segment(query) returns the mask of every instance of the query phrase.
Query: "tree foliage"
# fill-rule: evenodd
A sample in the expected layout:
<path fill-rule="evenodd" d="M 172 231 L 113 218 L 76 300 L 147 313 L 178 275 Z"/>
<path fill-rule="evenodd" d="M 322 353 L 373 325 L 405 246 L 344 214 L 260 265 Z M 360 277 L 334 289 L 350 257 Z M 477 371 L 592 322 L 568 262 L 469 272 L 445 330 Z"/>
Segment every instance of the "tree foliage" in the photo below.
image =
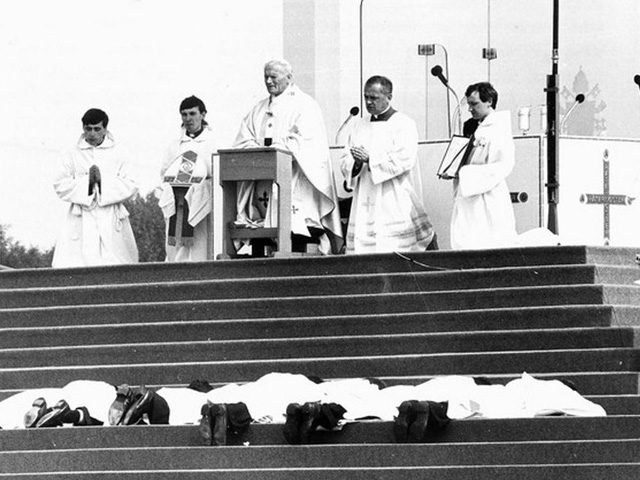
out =
<path fill-rule="evenodd" d="M 33 268 L 50 267 L 53 254 L 53 248 L 43 251 L 35 247 L 26 247 L 20 243 L 12 239 L 7 233 L 7 226 L 0 225 L 0 265 L 13 268 Z"/>
<path fill-rule="evenodd" d="M 164 261 L 165 257 L 165 224 L 161 209 L 158 205 L 158 200 L 152 191 L 145 197 L 138 195 L 126 201 L 125 205 L 130 214 L 129 218 L 137 244 L 140 262 L 145 262 Z"/>

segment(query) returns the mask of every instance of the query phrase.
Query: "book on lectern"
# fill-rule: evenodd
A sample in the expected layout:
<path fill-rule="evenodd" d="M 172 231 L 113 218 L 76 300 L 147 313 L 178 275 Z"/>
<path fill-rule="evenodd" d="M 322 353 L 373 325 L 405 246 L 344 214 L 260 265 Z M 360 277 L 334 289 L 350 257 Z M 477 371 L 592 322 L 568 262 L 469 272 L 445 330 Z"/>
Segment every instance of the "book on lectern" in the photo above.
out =
<path fill-rule="evenodd" d="M 464 153 L 469 143 L 470 139 L 466 137 L 458 135 L 454 135 L 450 141 L 438 168 L 437 175 L 439 178 L 447 180 L 457 178 L 461 163 L 464 157 Z"/>

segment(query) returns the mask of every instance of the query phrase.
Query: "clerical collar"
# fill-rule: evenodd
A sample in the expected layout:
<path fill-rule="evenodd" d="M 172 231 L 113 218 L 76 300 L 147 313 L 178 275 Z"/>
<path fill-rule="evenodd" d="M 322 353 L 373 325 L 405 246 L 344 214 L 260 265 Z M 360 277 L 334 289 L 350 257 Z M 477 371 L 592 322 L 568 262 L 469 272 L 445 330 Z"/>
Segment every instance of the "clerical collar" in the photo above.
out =
<path fill-rule="evenodd" d="M 396 113 L 396 110 L 392 108 L 394 107 L 389 106 L 385 111 L 377 115 L 372 115 L 370 121 L 372 122 L 383 121 L 387 121 L 392 115 Z"/>
<path fill-rule="evenodd" d="M 198 137 L 204 130 L 204 125 L 201 129 L 196 132 L 192 134 L 185 130 L 186 135 L 191 138 L 194 139 Z"/>

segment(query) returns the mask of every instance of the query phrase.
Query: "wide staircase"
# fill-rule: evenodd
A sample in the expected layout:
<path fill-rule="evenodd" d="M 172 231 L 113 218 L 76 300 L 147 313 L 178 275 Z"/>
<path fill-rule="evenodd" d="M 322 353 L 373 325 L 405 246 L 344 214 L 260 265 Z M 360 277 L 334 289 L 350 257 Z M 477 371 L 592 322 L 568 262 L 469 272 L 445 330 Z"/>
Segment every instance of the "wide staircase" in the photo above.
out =
<path fill-rule="evenodd" d="M 640 315 L 640 272 L 634 249 L 565 247 L 375 255 L 238 260 L 185 264 L 156 264 L 79 269 L 0 271 L 0 400 L 25 388 L 62 386 L 75 379 L 90 379 L 150 386 L 185 386 L 193 379 L 206 379 L 213 385 L 250 381 L 273 371 L 311 374 L 326 378 L 379 377 L 389 384 L 416 384 L 438 375 L 459 374 L 482 376 L 502 384 L 526 371 L 538 378 L 570 379 L 582 394 L 605 407 L 609 416 L 598 418 L 552 417 L 504 420 L 474 419 L 452 421 L 448 428 L 420 444 L 395 444 L 390 422 L 370 420 L 348 425 L 340 432 L 316 432 L 311 445 L 287 446 L 279 425 L 253 424 L 242 438 L 232 438 L 226 447 L 203 446 L 196 426 L 78 427 L 0 431 L 0 477 L 60 479 L 181 479 L 439 479 L 640 479 L 640 408 L 637 337 Z"/>

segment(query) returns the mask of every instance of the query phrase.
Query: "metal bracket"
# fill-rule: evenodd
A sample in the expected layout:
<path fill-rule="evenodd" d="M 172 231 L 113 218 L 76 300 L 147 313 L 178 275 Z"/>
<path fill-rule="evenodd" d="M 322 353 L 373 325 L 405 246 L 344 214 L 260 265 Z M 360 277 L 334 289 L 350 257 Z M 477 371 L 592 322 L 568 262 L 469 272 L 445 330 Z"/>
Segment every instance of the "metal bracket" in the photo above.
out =
<path fill-rule="evenodd" d="M 483 48 L 482 53 L 482 58 L 485 59 L 489 60 L 493 60 L 497 58 L 497 50 L 494 48 Z"/>
<path fill-rule="evenodd" d="M 418 47 L 418 55 L 428 56 L 436 54 L 435 53 L 435 44 L 419 44 Z"/>

